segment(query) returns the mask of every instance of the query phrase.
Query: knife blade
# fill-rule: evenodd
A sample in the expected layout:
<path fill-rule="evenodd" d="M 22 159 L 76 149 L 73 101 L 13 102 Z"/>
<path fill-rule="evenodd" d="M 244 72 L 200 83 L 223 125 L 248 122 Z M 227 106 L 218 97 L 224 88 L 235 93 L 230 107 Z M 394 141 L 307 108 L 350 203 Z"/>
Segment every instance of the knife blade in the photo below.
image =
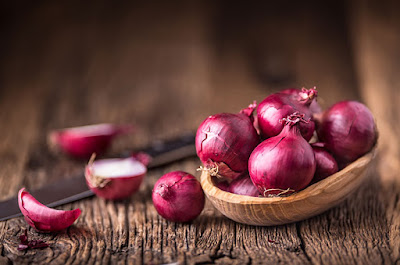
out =
<path fill-rule="evenodd" d="M 69 203 L 92 196 L 95 194 L 87 187 L 84 173 L 53 182 L 30 192 L 37 200 L 49 207 L 54 207 Z M 195 144 L 195 136 L 192 132 L 181 136 L 175 139 L 171 139 L 166 141 L 156 141 L 146 148 L 140 151 L 146 153 L 151 156 L 152 160 L 147 166 L 149 170 L 164 166 L 196 155 Z M 14 196 L 6 200 L 0 202 L 0 221 L 4 221 L 22 215 L 19 209 L 17 196 Z M 123 157 L 127 157 L 131 155 L 128 151 L 120 156 Z"/>

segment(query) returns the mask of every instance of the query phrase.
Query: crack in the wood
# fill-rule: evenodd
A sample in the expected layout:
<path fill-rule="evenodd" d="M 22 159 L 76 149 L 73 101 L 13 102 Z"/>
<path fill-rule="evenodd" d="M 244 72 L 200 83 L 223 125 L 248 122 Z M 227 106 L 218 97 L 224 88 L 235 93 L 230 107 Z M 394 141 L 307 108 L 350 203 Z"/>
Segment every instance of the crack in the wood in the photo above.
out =
<path fill-rule="evenodd" d="M 300 241 L 300 247 L 306 258 L 310 264 L 312 264 L 312 260 L 311 259 L 307 253 L 305 247 L 305 243 L 303 238 L 301 234 L 300 227 L 300 222 L 298 222 L 297 221 L 296 226 L 297 235 Z"/>

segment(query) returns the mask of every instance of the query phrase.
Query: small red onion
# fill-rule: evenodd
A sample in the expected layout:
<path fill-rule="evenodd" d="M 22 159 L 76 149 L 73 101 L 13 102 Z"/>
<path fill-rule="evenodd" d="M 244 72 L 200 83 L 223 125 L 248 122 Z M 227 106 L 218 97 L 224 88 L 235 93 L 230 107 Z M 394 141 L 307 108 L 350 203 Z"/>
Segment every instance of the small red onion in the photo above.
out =
<path fill-rule="evenodd" d="M 75 221 L 81 214 L 81 210 L 77 209 L 69 211 L 57 210 L 49 208 L 39 202 L 30 194 L 23 187 L 18 194 L 18 201 L 19 207 L 27 223 L 32 227 L 39 231 L 44 232 L 49 232 L 62 230 L 72 225 Z"/>
<path fill-rule="evenodd" d="M 312 146 L 314 152 L 316 163 L 316 169 L 314 177 L 312 181 L 317 182 L 337 172 L 338 170 L 338 165 L 336 161 L 330 153 L 324 148 L 324 144 L 322 143 L 315 143 L 310 145 Z"/>
<path fill-rule="evenodd" d="M 106 151 L 115 137 L 133 131 L 133 126 L 129 125 L 100 124 L 92 125 L 70 128 L 53 131 L 49 134 L 49 142 L 51 149 L 60 150 L 73 157 L 80 159 L 87 159 L 94 153 L 100 155 Z"/>
<path fill-rule="evenodd" d="M 152 194 L 153 203 L 158 213 L 164 218 L 170 221 L 177 222 L 187 222 L 193 220 L 200 214 L 204 207 L 205 201 L 205 197 L 199 181 L 192 175 L 188 173 L 180 171 L 175 171 L 163 175 L 155 184 Z"/>
<path fill-rule="evenodd" d="M 301 136 L 298 123 L 305 122 L 304 117 L 297 112 L 282 120 L 285 124 L 284 128 L 280 134 L 264 141 L 255 148 L 249 159 L 249 173 L 252 181 L 259 190 L 263 196 L 288 194 L 305 188 L 311 181 L 314 175 L 316 167 L 316 163 L 313 151 L 311 147 L 305 139 Z"/>
<path fill-rule="evenodd" d="M 94 161 L 94 155 L 91 160 L 85 168 L 85 175 L 87 184 L 89 187 L 96 195 L 105 199 L 116 200 L 121 200 L 129 197 L 140 188 L 140 186 L 147 171 L 146 165 L 134 157 L 122 159 L 105 159 Z"/>
<path fill-rule="evenodd" d="M 228 191 L 235 194 L 242 195 L 257 197 L 260 195 L 258 188 L 254 185 L 249 176 L 244 176 L 244 177 L 237 179 L 233 180 L 230 184 L 228 188 Z"/>
<path fill-rule="evenodd" d="M 354 101 L 343 101 L 333 105 L 324 113 L 321 125 L 318 131 L 318 135 L 320 140 L 325 143 L 326 147 L 334 156 L 338 163 L 345 164 L 353 161 L 370 151 L 375 144 L 377 139 L 377 130 L 373 116 L 368 108 L 361 103 Z"/>
<path fill-rule="evenodd" d="M 211 175 L 220 177 L 225 179 L 232 180 L 239 177 L 247 172 L 247 161 L 252 151 L 259 142 L 259 137 L 253 125 L 253 112 L 256 107 L 256 103 L 250 105 L 247 109 L 242 110 L 239 114 L 235 114 L 223 113 L 210 116 L 199 126 L 196 136 L 196 148 L 197 154 L 204 165 L 206 170 L 210 170 Z"/>
<path fill-rule="evenodd" d="M 278 135 L 282 130 L 284 126 L 280 121 L 280 120 L 297 111 L 305 114 L 305 118 L 310 120 L 310 122 L 298 124 L 301 133 L 306 140 L 309 141 L 313 135 L 315 127 L 314 121 L 311 120 L 312 116 L 310 109 L 310 105 L 317 95 L 317 91 L 313 89 L 308 90 L 304 89 L 301 93 L 293 93 L 292 90 L 288 90 L 284 93 L 276 93 L 269 96 L 260 103 L 257 109 L 257 119 L 259 128 L 263 137 L 267 138 Z"/>

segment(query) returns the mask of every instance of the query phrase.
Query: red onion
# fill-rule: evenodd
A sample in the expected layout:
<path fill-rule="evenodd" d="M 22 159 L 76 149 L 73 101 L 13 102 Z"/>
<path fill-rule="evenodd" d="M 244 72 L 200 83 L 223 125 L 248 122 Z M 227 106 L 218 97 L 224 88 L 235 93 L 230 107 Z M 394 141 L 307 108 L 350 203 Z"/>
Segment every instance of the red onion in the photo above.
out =
<path fill-rule="evenodd" d="M 226 179 L 232 180 L 239 177 L 247 172 L 247 161 L 252 151 L 259 142 L 259 137 L 253 125 L 254 120 L 252 114 L 257 105 L 255 103 L 250 105 L 247 109 L 242 110 L 239 114 L 235 114 L 223 113 L 210 116 L 199 126 L 196 136 L 196 145 L 197 155 L 205 166 L 205 170 L 210 170 L 211 175 L 220 177 Z"/>
<path fill-rule="evenodd" d="M 315 143 L 310 145 L 312 146 L 314 152 L 316 163 L 316 170 L 314 175 L 313 182 L 316 182 L 326 178 L 327 177 L 337 172 L 338 170 L 338 165 L 336 161 L 330 153 L 324 148 L 324 144 L 322 143 Z"/>
<path fill-rule="evenodd" d="M 278 135 L 282 130 L 284 126 L 280 121 L 280 120 L 297 111 L 304 113 L 306 119 L 312 119 L 312 113 L 310 110 L 310 105 L 311 103 L 317 95 L 316 89 L 304 90 L 300 93 L 293 93 L 292 89 L 282 93 L 276 93 L 269 96 L 260 103 L 257 110 L 258 125 L 262 136 L 266 138 Z M 310 122 L 299 124 L 299 128 L 303 136 L 307 141 L 312 138 L 315 127 L 315 123 L 311 120 Z"/>
<path fill-rule="evenodd" d="M 49 232 L 62 230 L 72 225 L 81 213 L 81 209 L 77 209 L 69 211 L 57 210 L 49 208 L 39 202 L 30 194 L 23 187 L 18 194 L 18 199 L 19 207 L 21 211 L 24 216 L 27 223 L 32 227 L 39 231 L 45 232 Z"/>
<path fill-rule="evenodd" d="M 89 187 L 96 195 L 105 199 L 118 200 L 126 199 L 139 189 L 147 170 L 146 166 L 140 161 L 133 157 L 122 159 L 104 159 L 95 161 L 93 156 L 91 160 L 85 168 L 85 175 L 87 184 Z"/>
<path fill-rule="evenodd" d="M 301 136 L 298 122 L 305 122 L 303 113 L 302 116 L 297 112 L 281 120 L 286 123 L 284 128 L 280 134 L 264 141 L 255 148 L 249 159 L 249 173 L 252 181 L 259 190 L 263 196 L 288 194 L 305 188 L 311 181 L 314 175 L 316 167 L 316 163 L 313 151 L 311 147 L 305 139 Z"/>
<path fill-rule="evenodd" d="M 240 195 L 245 195 L 250 196 L 257 197 L 261 194 L 260 193 L 257 187 L 254 185 L 249 176 L 244 176 L 244 177 L 237 179 L 233 180 L 230 184 L 228 190 L 229 192 Z"/>
<path fill-rule="evenodd" d="M 134 128 L 130 125 L 99 124 L 91 125 L 64 129 L 53 131 L 49 134 L 49 143 L 52 148 L 57 150 L 61 150 L 65 153 L 73 157 L 80 159 L 87 159 L 94 153 L 99 155 L 105 152 L 110 145 L 113 138 L 119 135 L 131 132 Z"/>
<path fill-rule="evenodd" d="M 205 197 L 199 181 L 192 175 L 181 171 L 175 171 L 163 175 L 155 184 L 152 194 L 153 203 L 158 213 L 165 219 L 175 222 L 187 222 L 193 220 L 200 214 L 204 207 L 205 201 Z"/>
<path fill-rule="evenodd" d="M 212 180 L 215 186 L 221 190 L 228 192 L 229 192 L 229 182 L 228 182 L 224 180 L 220 180 L 220 179 L 216 177 L 212 177 Z"/>
<path fill-rule="evenodd" d="M 324 113 L 321 125 L 318 131 L 319 139 L 326 144 L 326 149 L 329 150 L 340 164 L 345 164 L 353 161 L 370 151 L 375 144 L 377 139 L 377 131 L 373 116 L 367 107 L 361 103 L 354 101 L 343 101 L 333 105 Z"/>

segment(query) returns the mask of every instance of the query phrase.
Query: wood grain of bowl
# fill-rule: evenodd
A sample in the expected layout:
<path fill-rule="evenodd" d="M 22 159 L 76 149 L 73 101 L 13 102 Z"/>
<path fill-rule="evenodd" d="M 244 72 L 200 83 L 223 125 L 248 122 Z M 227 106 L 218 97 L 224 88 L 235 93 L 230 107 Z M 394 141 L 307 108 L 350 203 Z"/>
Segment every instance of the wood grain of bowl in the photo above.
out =
<path fill-rule="evenodd" d="M 319 214 L 337 205 L 355 192 L 358 187 L 362 184 L 365 178 L 375 156 L 376 148 L 375 148 L 340 171 L 298 192 L 286 197 L 259 198 L 235 194 L 223 191 L 218 188 L 213 184 L 211 176 L 208 171 L 203 171 L 201 177 L 201 185 L 206 195 L 213 205 L 225 216 L 237 222 L 251 225 L 266 226 L 281 225 L 306 219 Z"/>

